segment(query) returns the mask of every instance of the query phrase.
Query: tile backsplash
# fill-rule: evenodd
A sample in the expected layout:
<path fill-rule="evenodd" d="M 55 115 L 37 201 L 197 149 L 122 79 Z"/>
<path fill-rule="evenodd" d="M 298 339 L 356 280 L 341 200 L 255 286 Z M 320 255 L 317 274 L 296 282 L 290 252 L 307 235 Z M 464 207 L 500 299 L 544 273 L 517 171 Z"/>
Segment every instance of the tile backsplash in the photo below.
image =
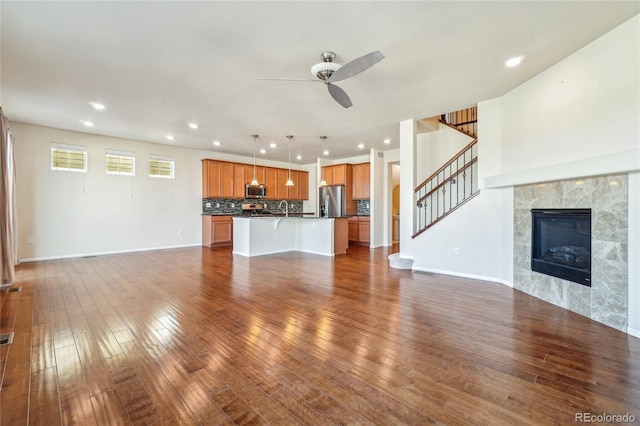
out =
<path fill-rule="evenodd" d="M 265 210 L 272 212 L 280 212 L 285 210 L 279 209 L 278 206 L 281 200 L 249 200 L 227 199 L 212 199 L 202 198 L 202 214 L 208 215 L 213 214 L 223 214 L 236 215 L 242 213 L 241 205 L 244 203 L 259 203 L 266 204 Z M 289 213 L 303 213 L 303 201 L 289 201 Z"/>
<path fill-rule="evenodd" d="M 360 216 L 369 216 L 370 214 L 370 201 L 368 200 L 357 200 L 357 215 Z"/>

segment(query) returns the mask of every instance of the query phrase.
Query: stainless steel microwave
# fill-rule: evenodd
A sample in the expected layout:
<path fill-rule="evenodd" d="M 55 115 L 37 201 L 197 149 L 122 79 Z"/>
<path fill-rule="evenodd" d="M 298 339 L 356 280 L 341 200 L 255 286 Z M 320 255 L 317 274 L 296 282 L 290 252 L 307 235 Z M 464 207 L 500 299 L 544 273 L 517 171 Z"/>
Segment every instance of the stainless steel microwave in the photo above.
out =
<path fill-rule="evenodd" d="M 265 198 L 267 194 L 267 188 L 263 185 L 254 186 L 247 184 L 245 187 L 245 198 L 248 199 L 258 199 Z"/>

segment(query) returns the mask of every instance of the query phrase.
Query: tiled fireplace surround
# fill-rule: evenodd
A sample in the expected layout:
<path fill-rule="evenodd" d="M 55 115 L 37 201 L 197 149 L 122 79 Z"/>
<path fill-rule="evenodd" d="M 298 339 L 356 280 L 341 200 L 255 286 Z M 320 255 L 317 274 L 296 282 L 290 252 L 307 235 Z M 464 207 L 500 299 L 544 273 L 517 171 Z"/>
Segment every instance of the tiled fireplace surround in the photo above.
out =
<path fill-rule="evenodd" d="M 628 313 L 628 175 L 611 175 L 605 176 L 549 182 L 514 187 L 514 288 L 620 330 L 626 331 Z M 586 286 L 531 271 L 531 208 L 592 208 L 592 287 Z"/>

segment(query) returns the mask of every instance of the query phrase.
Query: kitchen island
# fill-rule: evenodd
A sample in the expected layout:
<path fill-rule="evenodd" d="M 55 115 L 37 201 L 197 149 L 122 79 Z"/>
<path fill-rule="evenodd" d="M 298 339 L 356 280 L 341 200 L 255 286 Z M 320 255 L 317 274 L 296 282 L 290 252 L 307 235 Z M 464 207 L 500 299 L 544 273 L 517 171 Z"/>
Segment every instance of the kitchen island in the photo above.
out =
<path fill-rule="evenodd" d="M 345 253 L 348 246 L 348 218 L 287 217 L 233 217 L 233 254 L 249 257 L 295 251 L 327 256 L 332 256 Z"/>

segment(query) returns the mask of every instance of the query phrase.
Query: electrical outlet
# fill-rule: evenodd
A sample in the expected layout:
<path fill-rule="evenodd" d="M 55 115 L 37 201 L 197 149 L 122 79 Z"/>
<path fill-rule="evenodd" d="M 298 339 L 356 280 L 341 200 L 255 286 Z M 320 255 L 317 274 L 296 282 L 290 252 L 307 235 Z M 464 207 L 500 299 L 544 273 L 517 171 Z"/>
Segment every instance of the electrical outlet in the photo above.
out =
<path fill-rule="evenodd" d="M 205 207 L 208 208 L 210 208 L 212 204 L 211 202 L 207 202 L 206 204 L 205 202 Z"/>
<path fill-rule="evenodd" d="M 235 203 L 231 203 L 231 208 L 235 208 Z"/>
<path fill-rule="evenodd" d="M 34 238 L 32 237 L 27 237 L 27 245 L 33 245 L 34 243 Z"/>
<path fill-rule="evenodd" d="M 178 236 L 181 236 L 182 234 L 182 229 L 178 229 Z"/>
<path fill-rule="evenodd" d="M 216 203 L 216 208 L 220 208 L 220 204 L 218 203 Z"/>
<path fill-rule="evenodd" d="M 460 247 L 455 247 L 454 250 L 454 254 L 455 256 L 459 256 L 461 255 L 461 251 Z"/>

